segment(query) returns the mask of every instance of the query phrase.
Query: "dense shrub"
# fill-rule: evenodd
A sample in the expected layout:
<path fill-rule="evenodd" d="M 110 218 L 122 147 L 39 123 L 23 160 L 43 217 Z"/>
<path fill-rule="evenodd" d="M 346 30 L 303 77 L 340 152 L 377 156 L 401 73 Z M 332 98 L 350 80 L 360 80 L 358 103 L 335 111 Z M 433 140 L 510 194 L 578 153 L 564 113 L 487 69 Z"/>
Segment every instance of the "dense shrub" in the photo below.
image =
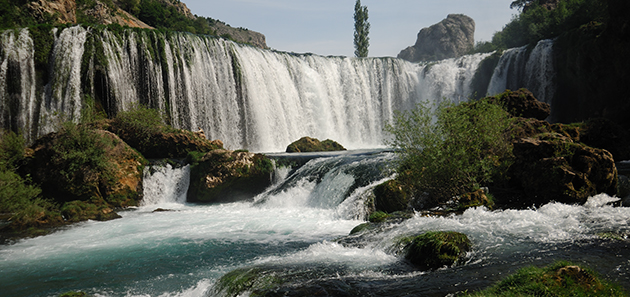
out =
<path fill-rule="evenodd" d="M 473 191 L 497 178 L 502 178 L 509 166 L 508 162 L 511 151 L 511 146 L 508 140 L 507 130 L 511 121 L 509 115 L 499 106 L 484 100 L 455 106 L 449 103 L 443 103 L 436 107 L 432 107 L 427 104 L 419 104 L 415 110 L 397 113 L 392 124 L 385 129 L 394 136 L 390 143 L 399 153 L 398 181 L 413 194 L 416 206 L 423 207 L 434 205 L 461 194 Z"/>
<path fill-rule="evenodd" d="M 558 36 L 567 31 L 575 29 L 592 22 L 600 23 L 608 20 L 606 0 L 561 0 L 555 9 L 550 10 L 540 5 L 538 1 L 519 1 L 531 3 L 519 14 L 514 16 L 508 24 L 504 26 L 503 30 L 495 33 L 491 42 L 483 42 L 476 45 L 476 52 L 489 52 L 494 50 L 512 48 L 535 43 L 539 40 L 553 38 Z"/>

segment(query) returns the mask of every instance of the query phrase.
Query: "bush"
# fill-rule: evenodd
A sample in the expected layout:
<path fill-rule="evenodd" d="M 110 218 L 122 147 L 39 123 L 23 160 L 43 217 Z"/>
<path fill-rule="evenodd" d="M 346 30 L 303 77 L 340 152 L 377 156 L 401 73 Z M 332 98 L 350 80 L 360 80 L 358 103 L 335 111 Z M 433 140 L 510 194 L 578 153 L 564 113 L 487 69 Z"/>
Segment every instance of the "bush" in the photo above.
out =
<path fill-rule="evenodd" d="M 15 170 L 25 158 L 25 142 L 22 136 L 11 131 L 7 131 L 3 132 L 0 132 L 0 170 Z"/>
<path fill-rule="evenodd" d="M 508 139 L 507 130 L 511 121 L 508 113 L 499 106 L 485 100 L 472 103 L 466 103 L 458 106 L 448 103 L 443 103 L 433 109 L 426 104 L 419 104 L 416 109 L 406 112 L 400 112 L 395 115 L 393 123 L 385 129 L 394 136 L 390 144 L 396 149 L 399 156 L 398 181 L 412 193 L 415 205 L 421 207 L 430 206 L 443 202 L 457 195 L 470 192 L 503 176 L 509 167 L 508 158 L 511 154 L 511 145 Z"/>
<path fill-rule="evenodd" d="M 114 169 L 106 154 L 107 149 L 113 147 L 113 143 L 85 125 L 79 125 L 69 122 L 64 124 L 52 148 L 51 166 L 55 166 L 60 174 L 59 180 L 65 185 L 59 188 L 65 188 L 66 191 L 84 199 L 90 198 L 93 193 L 99 193 L 101 188 L 112 183 L 114 178 Z"/>
<path fill-rule="evenodd" d="M 556 37 L 567 31 L 575 29 L 590 22 L 604 22 L 608 19 L 606 1 L 596 0 L 564 0 L 559 2 L 557 7 L 553 10 L 549 10 L 539 4 L 535 1 L 519 15 L 514 17 L 500 32 L 495 33 L 492 39 L 493 46 L 483 45 L 485 49 L 508 48 L 523 46 L 523 45 L 536 43 L 537 41 Z"/>

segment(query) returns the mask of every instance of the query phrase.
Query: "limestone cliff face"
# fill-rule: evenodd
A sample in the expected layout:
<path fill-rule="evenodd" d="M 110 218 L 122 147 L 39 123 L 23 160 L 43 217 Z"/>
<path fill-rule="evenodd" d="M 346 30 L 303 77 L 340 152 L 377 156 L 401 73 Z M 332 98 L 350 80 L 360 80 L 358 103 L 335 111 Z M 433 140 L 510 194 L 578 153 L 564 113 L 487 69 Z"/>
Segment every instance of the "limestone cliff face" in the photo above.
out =
<path fill-rule="evenodd" d="M 459 57 L 465 54 L 474 47 L 474 39 L 475 23 L 473 19 L 467 16 L 460 14 L 449 14 L 447 18 L 438 23 L 427 28 L 422 29 L 418 34 L 416 43 L 400 52 L 398 58 L 414 62 L 421 61 L 431 61 Z"/>
<path fill-rule="evenodd" d="M 93 5 L 86 7 L 77 7 L 76 0 L 39 0 L 28 3 L 27 8 L 33 16 L 41 22 L 50 22 L 66 24 L 66 23 L 73 24 L 77 23 L 77 13 L 79 12 L 91 17 L 98 23 L 106 25 L 117 24 L 124 26 L 142 28 L 153 28 L 127 12 L 115 6 L 107 5 L 100 1 L 96 0 Z"/>
<path fill-rule="evenodd" d="M 247 29 L 239 28 L 234 28 L 224 23 L 219 21 L 215 21 L 211 26 L 215 31 L 217 36 L 228 37 L 233 40 L 240 43 L 247 43 L 252 45 L 263 49 L 267 49 L 268 47 L 266 44 L 266 38 L 263 34 L 253 31 Z"/>
<path fill-rule="evenodd" d="M 48 16 L 51 16 L 56 19 L 57 22 L 62 23 L 76 23 L 76 0 L 40 0 L 36 1 L 30 2 L 27 6 L 33 16 L 37 19 L 42 22 L 47 20 Z"/>

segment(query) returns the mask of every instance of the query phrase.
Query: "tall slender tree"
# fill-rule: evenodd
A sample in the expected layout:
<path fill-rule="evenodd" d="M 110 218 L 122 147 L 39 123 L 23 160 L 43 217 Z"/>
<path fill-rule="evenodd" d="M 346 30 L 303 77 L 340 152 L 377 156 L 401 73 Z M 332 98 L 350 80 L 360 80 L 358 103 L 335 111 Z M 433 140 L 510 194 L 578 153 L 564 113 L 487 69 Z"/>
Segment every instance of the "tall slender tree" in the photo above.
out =
<path fill-rule="evenodd" d="M 360 0 L 357 0 L 355 6 L 354 18 L 355 22 L 354 42 L 355 52 L 355 57 L 368 57 L 369 39 L 369 33 L 370 25 L 368 21 L 368 11 L 367 6 L 362 6 Z"/>

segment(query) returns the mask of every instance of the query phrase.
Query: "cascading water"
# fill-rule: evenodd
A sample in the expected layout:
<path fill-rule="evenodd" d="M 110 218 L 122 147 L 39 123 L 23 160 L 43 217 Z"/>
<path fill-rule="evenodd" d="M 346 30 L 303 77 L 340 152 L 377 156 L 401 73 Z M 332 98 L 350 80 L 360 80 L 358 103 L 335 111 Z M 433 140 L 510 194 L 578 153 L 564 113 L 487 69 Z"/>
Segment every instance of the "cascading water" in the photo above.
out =
<path fill-rule="evenodd" d="M 493 95 L 504 92 L 507 89 L 516 90 L 520 88 L 526 88 L 532 92 L 538 100 L 551 104 L 556 91 L 555 78 L 555 71 L 553 53 L 553 40 L 541 40 L 532 50 L 527 46 L 506 50 L 501 57 L 492 77 L 488 89 L 488 94 Z"/>
<path fill-rule="evenodd" d="M 279 164 L 296 163 L 305 165 L 291 170 L 278 169 L 276 183 L 252 202 L 206 205 L 187 204 L 180 201 L 188 168 L 168 165 L 155 165 L 145 172 L 144 206 L 120 213 L 123 218 L 106 222 L 89 221 L 59 230 L 52 234 L 0 246 L 0 292 L 8 296 L 55 296 L 71 290 L 80 290 L 96 296 L 221 296 L 226 292 L 215 284 L 218 279 L 236 269 L 255 271 L 256 275 L 274 281 L 275 293 L 288 296 L 301 296 L 324 291 L 331 295 L 376 296 L 438 296 L 486 287 L 526 265 L 546 265 L 557 260 L 567 260 L 590 267 L 605 277 L 630 289 L 630 244 L 628 240 L 604 239 L 600 234 L 630 234 L 630 209 L 607 205 L 618 199 L 602 195 L 591 198 L 585 206 L 551 203 L 536 209 L 490 211 L 484 208 L 469 209 L 462 214 L 443 217 L 426 217 L 418 214 L 406 221 L 351 235 L 350 230 L 363 222 L 365 205 L 374 186 L 389 178 L 393 153 L 380 151 L 303 155 L 309 161 L 297 162 L 295 157 L 281 154 L 272 156 Z M 433 230 L 459 231 L 467 234 L 473 242 L 473 248 L 462 265 L 429 272 L 420 272 L 396 255 L 395 243 L 403 236 L 414 235 Z M 155 208 L 165 207 L 167 211 L 154 212 Z"/>
<path fill-rule="evenodd" d="M 81 110 L 89 98 L 99 101 L 111 116 L 140 103 L 164 111 L 173 127 L 192 130 L 203 129 L 209 138 L 220 139 L 231 149 L 245 148 L 254 151 L 282 151 L 290 143 L 304 136 L 334 139 L 349 148 L 371 148 L 383 146 L 383 125 L 391 120 L 395 110 L 411 108 L 421 101 L 466 100 L 472 92 L 470 85 L 479 64 L 489 54 L 479 54 L 425 64 L 417 64 L 391 58 L 369 58 L 363 59 L 291 54 L 260 49 L 210 37 L 181 33 L 125 30 L 117 32 L 77 26 L 50 33 L 56 35 L 50 62 L 50 78 L 45 87 L 38 87 L 33 62 L 33 42 L 26 31 L 4 31 L 1 46 L 3 50 L 0 101 L 3 128 L 21 129 L 30 141 L 55 129 L 62 121 L 79 119 Z M 522 86 L 534 88 L 534 94 L 548 101 L 553 95 L 553 85 L 539 83 L 553 81 L 550 65 L 552 41 L 545 41 L 527 55 L 524 48 L 506 51 L 497 69 L 490 88 L 493 93 Z M 513 85 L 513 75 L 525 76 L 525 85 Z M 15 77 L 7 80 L 7 70 Z"/>

